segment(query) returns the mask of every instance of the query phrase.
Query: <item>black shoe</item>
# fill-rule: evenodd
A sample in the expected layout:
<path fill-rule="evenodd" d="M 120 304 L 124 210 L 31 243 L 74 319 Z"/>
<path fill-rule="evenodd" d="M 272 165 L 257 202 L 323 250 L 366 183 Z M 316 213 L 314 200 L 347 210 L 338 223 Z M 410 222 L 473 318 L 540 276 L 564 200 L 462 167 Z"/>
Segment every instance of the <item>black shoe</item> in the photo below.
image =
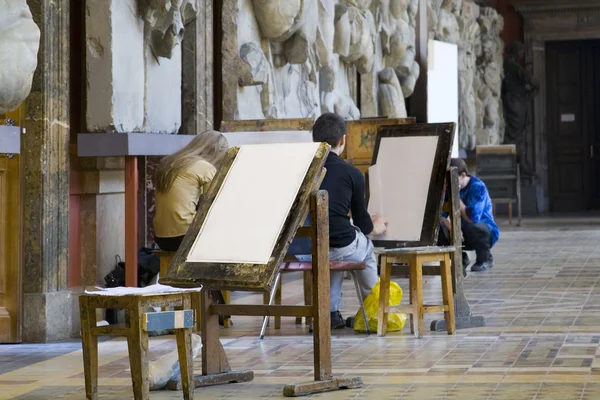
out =
<path fill-rule="evenodd" d="M 470 262 L 467 252 L 462 252 L 462 257 L 463 273 L 463 277 L 467 278 L 467 269 Z"/>
<path fill-rule="evenodd" d="M 479 263 L 479 262 L 472 266 L 471 271 L 474 272 L 480 272 L 488 270 L 494 267 L 493 256 L 492 258 L 491 255 L 483 262 Z"/>
<path fill-rule="evenodd" d="M 346 319 L 346 324 L 344 325 L 348 328 L 353 328 L 354 326 L 354 322 L 355 318 L 351 316 Z"/>
<path fill-rule="evenodd" d="M 335 311 L 337 312 L 331 312 L 331 328 L 332 330 L 339 329 L 343 329 L 346 327 L 346 323 L 341 314 L 339 311 Z"/>

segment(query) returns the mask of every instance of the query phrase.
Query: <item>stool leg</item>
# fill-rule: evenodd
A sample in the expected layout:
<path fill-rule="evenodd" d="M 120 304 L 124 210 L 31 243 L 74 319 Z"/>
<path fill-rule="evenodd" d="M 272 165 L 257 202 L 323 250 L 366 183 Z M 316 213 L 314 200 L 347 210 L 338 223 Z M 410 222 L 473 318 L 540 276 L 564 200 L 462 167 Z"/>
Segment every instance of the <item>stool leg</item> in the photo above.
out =
<path fill-rule="evenodd" d="M 142 316 L 144 312 L 144 308 L 142 304 L 137 304 L 129 310 L 129 316 L 130 332 L 127 338 L 128 342 L 128 349 L 133 388 L 134 396 L 135 400 L 149 400 L 149 375 L 148 340 L 148 334 L 142 328 Z"/>
<path fill-rule="evenodd" d="M 194 372 L 192 350 L 192 328 L 186 328 L 184 329 L 176 329 L 176 337 L 182 385 L 183 390 L 184 400 L 192 400 L 194 396 Z M 177 307 L 180 309 L 187 310 L 191 309 L 191 294 L 184 294 L 183 296 L 182 307 Z"/>
<path fill-rule="evenodd" d="M 423 290 L 422 273 L 422 260 L 416 255 L 411 263 L 411 276 L 414 275 L 413 286 L 411 289 L 411 293 L 414 318 L 416 318 L 417 322 L 415 327 L 414 336 L 417 338 L 421 338 L 423 334 L 424 330 Z"/>
<path fill-rule="evenodd" d="M 311 271 L 304 271 L 303 275 L 304 283 L 304 304 L 307 305 L 311 305 L 312 303 L 312 276 Z M 312 318 L 310 317 L 305 317 L 306 325 L 311 326 L 312 324 Z"/>
<path fill-rule="evenodd" d="M 281 275 L 279 281 L 275 289 L 276 290 L 275 297 L 275 304 L 277 305 L 281 305 L 282 299 L 282 279 Z M 276 316 L 275 318 L 274 316 L 275 324 L 275 329 L 280 329 L 281 327 L 281 316 Z"/>
<path fill-rule="evenodd" d="M 360 288 L 355 271 L 349 271 L 351 278 L 353 279 L 357 295 L 357 297 L 359 301 L 360 309 L 363 317 L 365 329 L 367 334 L 370 334 L 370 331 L 368 322 L 367 317 L 364 306 L 364 300 L 361 293 Z"/>
<path fill-rule="evenodd" d="M 512 208 L 513 210 L 512 199 L 510 202 L 509 200 L 508 207 L 509 225 L 513 226 L 512 225 L 512 219 L 513 221 L 512 214 Z"/>
<path fill-rule="evenodd" d="M 80 306 L 81 329 L 83 358 L 84 362 L 84 372 L 86 392 L 86 398 L 89 400 L 98 400 L 97 390 L 98 376 L 98 338 L 91 333 L 91 328 L 96 326 L 96 310 L 89 307 L 87 296 L 80 296 L 79 300 Z"/>
<path fill-rule="evenodd" d="M 264 293 L 263 295 L 265 299 L 268 295 L 269 296 L 267 301 L 265 301 L 266 304 L 271 305 L 273 304 L 277 290 L 281 277 L 281 273 L 279 272 L 276 276 L 274 283 L 273 288 L 270 293 Z M 263 319 L 263 322 L 260 333 L 259 338 L 261 340 L 264 338 L 265 332 L 268 325 L 269 320 L 269 316 L 265 316 Z"/>
<path fill-rule="evenodd" d="M 382 257 L 382 261 L 380 279 L 380 298 L 378 314 L 378 327 L 377 332 L 378 336 L 385 336 L 387 332 L 388 317 L 389 299 L 390 282 L 391 270 L 391 265 L 388 261 L 387 257 Z"/>
<path fill-rule="evenodd" d="M 442 292 L 443 298 L 443 304 L 448 306 L 448 311 L 444 313 L 447 329 L 448 334 L 450 335 L 455 333 L 455 321 L 454 306 L 452 280 L 452 274 L 450 264 L 450 255 L 445 253 L 444 259 L 441 263 Z"/>

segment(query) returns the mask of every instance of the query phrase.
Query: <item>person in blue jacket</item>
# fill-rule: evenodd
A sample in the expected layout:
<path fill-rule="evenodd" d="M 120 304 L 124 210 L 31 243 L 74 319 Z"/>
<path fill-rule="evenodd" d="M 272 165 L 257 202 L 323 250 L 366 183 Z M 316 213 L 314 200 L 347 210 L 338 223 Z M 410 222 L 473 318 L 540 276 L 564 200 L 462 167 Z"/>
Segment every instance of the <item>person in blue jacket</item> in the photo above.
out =
<path fill-rule="evenodd" d="M 460 197 L 461 227 L 463 235 L 464 250 L 475 250 L 477 257 L 475 262 L 470 271 L 477 272 L 488 270 L 494 266 L 493 257 L 490 250 L 496 243 L 501 235 L 493 216 L 491 199 L 485 183 L 476 177 L 470 175 L 465 161 L 455 157 L 451 162 L 451 166 L 457 168 L 459 177 Z M 445 226 L 444 232 L 450 229 L 448 218 L 442 218 Z M 463 269 L 468 266 L 468 257 L 463 252 Z"/>

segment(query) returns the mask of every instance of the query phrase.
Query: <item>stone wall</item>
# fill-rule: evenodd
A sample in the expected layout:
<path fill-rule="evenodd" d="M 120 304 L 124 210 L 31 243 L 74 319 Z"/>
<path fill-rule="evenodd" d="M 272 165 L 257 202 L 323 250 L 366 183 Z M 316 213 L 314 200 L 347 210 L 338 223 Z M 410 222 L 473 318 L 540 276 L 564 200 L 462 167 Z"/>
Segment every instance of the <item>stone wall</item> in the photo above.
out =
<path fill-rule="evenodd" d="M 411 96 L 420 69 L 415 60 L 415 29 L 418 0 L 232 0 L 223 3 L 223 120 L 293 118 L 314 118 L 325 112 L 335 112 L 348 119 L 379 116 L 406 117 L 405 98 Z M 361 75 L 360 95 L 358 81 Z"/>
<path fill-rule="evenodd" d="M 476 145 L 501 144 L 504 136 L 504 121 L 502 109 L 501 94 L 503 71 L 503 55 L 504 45 L 500 36 L 503 29 L 503 19 L 493 8 L 476 5 L 472 0 L 428 0 L 429 35 L 431 39 L 457 44 L 459 52 L 459 141 L 460 148 L 464 150 L 473 150 Z"/>

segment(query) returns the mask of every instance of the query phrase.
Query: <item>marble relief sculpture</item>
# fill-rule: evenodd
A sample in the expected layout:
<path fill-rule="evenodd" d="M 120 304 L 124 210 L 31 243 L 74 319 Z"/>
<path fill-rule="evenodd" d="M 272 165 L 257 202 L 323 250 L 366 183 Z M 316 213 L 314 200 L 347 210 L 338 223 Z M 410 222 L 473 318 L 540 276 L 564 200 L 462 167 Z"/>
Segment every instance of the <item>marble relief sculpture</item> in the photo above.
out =
<path fill-rule="evenodd" d="M 415 57 L 415 29 L 418 0 L 240 0 L 232 18 L 240 23 L 231 34 L 246 41 L 238 43 L 238 58 L 243 65 L 237 69 L 239 90 L 234 96 L 238 109 L 234 115 L 261 115 L 265 118 L 280 118 L 315 117 L 321 113 L 334 111 L 347 119 L 358 119 L 361 115 L 356 100 L 357 85 L 356 74 L 373 76 L 375 94 L 369 99 L 381 115 L 395 116 L 406 115 L 404 98 L 411 95 L 420 72 Z M 261 98 L 262 111 L 247 109 L 257 104 L 252 98 Z M 384 95 L 376 94 L 382 88 Z M 252 85 L 258 89 L 247 89 Z"/>
<path fill-rule="evenodd" d="M 189 22 L 196 18 L 199 10 L 198 0 L 138 0 L 138 10 L 144 21 L 146 34 L 148 38 L 153 55 L 158 59 L 159 57 L 171 59 L 175 47 L 181 44 L 184 33 L 184 26 Z"/>
<path fill-rule="evenodd" d="M 492 8 L 483 6 L 478 21 L 481 33 L 481 55 L 477 61 L 477 71 L 479 78 L 478 97 L 481 102 L 480 119 L 477 131 L 477 144 L 502 144 L 504 126 L 501 96 L 503 72 L 503 43 L 500 38 L 500 34 L 503 28 L 503 18 Z"/>
<path fill-rule="evenodd" d="M 25 0 L 0 0 L 0 114 L 4 114 L 18 107 L 27 97 L 31 91 L 33 75 L 37 67 L 37 56 L 39 48 L 40 30 L 33 20 L 31 12 Z"/>
<path fill-rule="evenodd" d="M 503 43 L 500 37 L 503 27 L 503 19 L 493 8 L 480 6 L 472 0 L 428 0 L 428 17 L 430 38 L 458 45 L 459 93 L 459 147 L 466 150 L 473 150 L 476 145 L 498 144 L 502 142 L 504 133 L 504 122 L 501 95 L 501 85 L 503 74 Z"/>

